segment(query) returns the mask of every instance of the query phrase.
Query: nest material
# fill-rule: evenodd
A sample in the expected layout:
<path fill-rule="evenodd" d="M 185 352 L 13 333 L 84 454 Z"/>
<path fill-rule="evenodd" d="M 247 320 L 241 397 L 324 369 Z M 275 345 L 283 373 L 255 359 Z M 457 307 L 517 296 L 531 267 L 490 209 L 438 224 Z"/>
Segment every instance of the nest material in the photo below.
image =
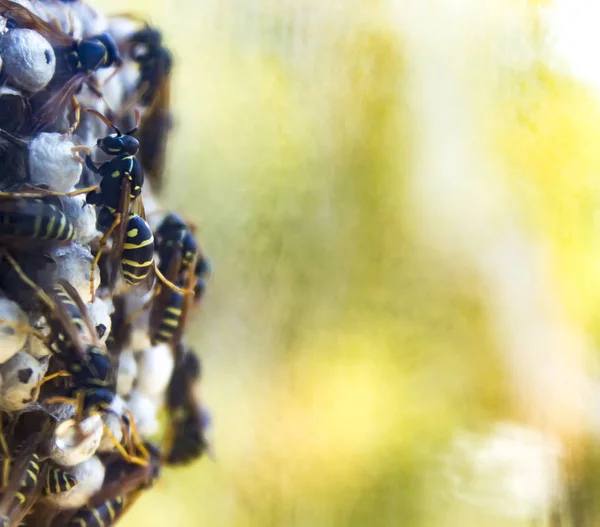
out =
<path fill-rule="evenodd" d="M 163 184 L 164 150 L 171 125 L 168 86 L 172 58 L 156 30 L 128 18 L 109 19 L 84 2 L 39 1 L 14 3 L 4 0 L 0 2 L 0 189 L 4 194 L 0 199 L 0 407 L 2 476 L 0 494 L 0 525 L 88 525 L 113 525 L 143 490 L 153 485 L 163 464 L 186 464 L 210 450 L 206 436 L 210 419 L 195 395 L 201 370 L 197 356 L 183 344 L 184 320 L 203 294 L 208 265 L 195 240 L 193 226 L 163 211 L 150 192 L 148 182 L 158 190 Z M 51 195 L 101 185 L 103 176 L 95 167 L 114 158 L 96 148 L 98 141 L 116 132 L 106 121 L 124 130 L 134 126 L 138 114 L 141 119 L 137 157 L 149 180 L 121 218 L 127 221 L 143 198 L 149 223 L 155 228 L 156 264 L 174 288 L 157 279 L 154 272 L 141 285 L 129 285 L 123 278 L 125 248 L 120 248 L 114 233 L 108 238 L 97 267 L 91 270 L 101 237 L 108 229 L 102 217 L 114 218 L 114 211 L 84 192 L 78 195 Z M 60 38 L 23 19 L 24 8 L 73 37 L 75 44 L 104 33 L 112 36 L 123 64 L 112 78 L 117 64 L 87 72 L 74 94 L 83 111 L 78 126 L 69 134 L 75 115 L 70 99 L 59 99 L 74 78 L 68 50 Z M 110 382 L 94 385 L 93 351 L 110 358 Z M 100 388 L 109 392 L 110 407 L 76 404 L 55 398 L 92 397 Z M 152 440 L 160 433 L 157 415 L 165 407 L 169 428 L 161 445 Z M 59 240 L 57 223 L 64 220 L 74 234 Z M 89 368 L 85 390 L 77 385 L 78 369 Z M 76 355 L 59 352 L 65 341 L 75 341 Z M 81 146 L 90 147 L 92 163 L 83 164 L 77 156 L 86 155 Z M 174 303 L 179 298 L 184 317 L 175 316 Z M 145 59 L 154 57 L 163 59 L 153 69 Z M 39 292 L 43 290 L 57 309 L 51 308 Z M 187 263 L 189 268 L 182 274 L 173 266 Z M 106 117 L 105 121 L 86 110 L 91 109 Z M 51 380 L 41 381 L 54 373 L 60 374 Z"/>

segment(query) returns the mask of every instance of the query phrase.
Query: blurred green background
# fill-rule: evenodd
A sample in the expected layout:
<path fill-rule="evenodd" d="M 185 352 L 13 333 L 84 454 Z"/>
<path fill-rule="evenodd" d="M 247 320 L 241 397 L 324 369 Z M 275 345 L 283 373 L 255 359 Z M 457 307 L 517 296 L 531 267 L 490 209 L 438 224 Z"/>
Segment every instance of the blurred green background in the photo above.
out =
<path fill-rule="evenodd" d="M 557 492 L 556 465 L 564 462 L 564 443 L 572 447 L 567 459 L 585 459 L 591 428 L 593 346 L 600 335 L 597 204 L 599 196 L 598 103 L 587 89 L 553 67 L 537 2 L 502 0 L 451 2 L 424 0 L 288 0 L 106 1 L 98 4 L 110 12 L 136 11 L 161 28 L 176 57 L 173 92 L 176 127 L 171 140 L 166 204 L 199 224 L 200 240 L 215 266 L 205 304 L 189 325 L 189 338 L 204 360 L 203 398 L 214 414 L 216 463 L 205 460 L 186 469 L 165 471 L 163 480 L 137 503 L 121 525 L 228 526 L 472 526 L 543 525 Z"/>

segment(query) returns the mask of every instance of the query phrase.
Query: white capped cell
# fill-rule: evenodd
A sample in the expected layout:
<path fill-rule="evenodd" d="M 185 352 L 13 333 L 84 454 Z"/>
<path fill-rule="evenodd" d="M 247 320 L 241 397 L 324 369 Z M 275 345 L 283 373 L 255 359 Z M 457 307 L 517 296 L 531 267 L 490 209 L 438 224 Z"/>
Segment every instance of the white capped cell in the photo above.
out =
<path fill-rule="evenodd" d="M 72 150 L 76 145 L 62 134 L 56 133 L 40 133 L 30 142 L 28 164 L 31 183 L 38 186 L 45 185 L 52 190 L 60 192 L 68 192 L 74 189 L 80 178 L 82 171 L 82 163 L 74 157 Z"/>
<path fill-rule="evenodd" d="M 99 414 L 94 414 L 84 420 L 78 425 L 74 419 L 70 419 L 62 422 L 56 429 L 54 442 L 50 450 L 50 455 L 51 459 L 62 466 L 69 467 L 77 465 L 92 457 L 95 453 L 99 446 L 103 435 L 103 429 L 102 420 Z"/>
<path fill-rule="evenodd" d="M 127 403 L 128 408 L 133 416 L 138 431 L 141 436 L 145 438 L 149 437 L 157 433 L 159 428 L 157 417 L 157 405 L 153 402 L 151 398 L 134 389 L 130 394 Z"/>
<path fill-rule="evenodd" d="M 93 257 L 89 249 L 76 244 L 71 244 L 67 246 L 60 246 L 52 250 L 50 256 L 57 262 L 55 279 L 63 278 L 67 280 L 77 291 L 85 304 L 92 301 L 90 289 L 91 265 L 93 261 Z M 96 265 L 94 280 L 94 291 L 100 286 L 100 275 L 98 267 Z"/>
<path fill-rule="evenodd" d="M 119 362 L 117 378 L 117 395 L 124 396 L 128 395 L 132 388 L 137 375 L 137 363 L 131 350 L 124 350 L 119 356 Z"/>
<path fill-rule="evenodd" d="M 164 392 L 170 380 L 174 366 L 174 361 L 171 349 L 167 344 L 159 344 L 136 354 L 138 365 L 138 377 L 136 387 L 138 390 L 146 395 L 153 396 Z"/>
<path fill-rule="evenodd" d="M 123 424 L 118 415 L 108 412 L 103 414 L 102 418 L 106 427 L 107 427 L 114 438 L 117 442 L 121 443 L 123 436 Z M 98 448 L 98 452 L 108 452 L 116 450 L 116 445 L 112 438 L 107 434 L 105 429 L 102 439 Z"/>
<path fill-rule="evenodd" d="M 3 59 L 3 69 L 12 84 L 33 93 L 41 90 L 47 85 L 54 75 L 56 64 L 55 54 L 53 48 L 45 38 L 35 31 L 27 29 L 11 29 L 0 39 L 0 54 Z"/>
<path fill-rule="evenodd" d="M 93 325 L 99 337 L 101 342 L 105 342 L 112 328 L 110 315 L 114 310 L 113 302 L 109 299 L 102 299 L 97 297 L 93 303 L 87 303 L 86 307 Z"/>
<path fill-rule="evenodd" d="M 2 378 L 2 386 L 0 392 L 0 406 L 3 410 L 10 411 L 16 411 L 21 410 L 37 400 L 39 395 L 39 385 L 48 367 L 48 360 L 39 361 L 25 352 L 18 352 L 9 360 L 0 366 L 0 374 Z"/>
<path fill-rule="evenodd" d="M 29 327 L 29 321 L 27 315 L 18 304 L 1 295 L 0 297 L 0 320 L 6 321 L 6 323 L 0 322 L 0 363 L 4 363 L 12 357 L 25 346 L 29 334 L 23 328 Z"/>

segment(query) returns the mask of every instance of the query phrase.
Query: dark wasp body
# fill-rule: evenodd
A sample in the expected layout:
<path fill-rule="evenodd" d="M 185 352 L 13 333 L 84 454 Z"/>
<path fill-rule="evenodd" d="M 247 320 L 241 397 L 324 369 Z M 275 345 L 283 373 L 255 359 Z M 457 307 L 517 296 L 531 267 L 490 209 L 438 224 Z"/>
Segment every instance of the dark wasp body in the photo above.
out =
<path fill-rule="evenodd" d="M 98 140 L 97 145 L 105 153 L 114 157 L 97 167 L 87 155 L 86 166 L 102 177 L 97 190 L 88 193 L 86 202 L 102 208 L 98 215 L 97 225 L 99 230 L 105 234 L 101 243 L 101 247 L 116 228 L 114 247 L 113 262 L 121 267 L 121 273 L 126 282 L 131 285 L 138 285 L 148 277 L 154 264 L 154 238 L 151 230 L 144 219 L 131 211 L 131 203 L 141 195 L 144 180 L 143 171 L 135 156 L 139 147 L 139 142 L 132 135 L 138 128 L 123 133 L 98 112 L 90 111 L 114 129 L 116 132 Z M 114 283 L 116 271 L 114 269 L 111 278 Z"/>
<path fill-rule="evenodd" d="M 201 377 L 201 367 L 200 360 L 193 350 L 184 350 L 183 344 L 178 344 L 174 350 L 176 365 L 167 390 L 166 404 L 169 411 L 170 420 L 169 435 L 167 441 L 169 445 L 164 458 L 165 462 L 172 465 L 186 464 L 200 457 L 205 453 L 210 451 L 210 444 L 206 435 L 210 425 L 210 417 L 206 409 L 202 407 L 194 392 L 195 388 Z"/>
<path fill-rule="evenodd" d="M 147 25 L 132 35 L 129 40 L 131 47 L 131 58 L 140 65 L 140 78 L 136 91 L 135 99 L 146 108 L 140 126 L 140 150 L 138 156 L 155 191 L 160 191 L 163 183 L 166 160 L 168 137 L 172 127 L 172 118 L 170 108 L 170 87 L 172 63 L 172 57 L 170 51 L 162 45 L 162 35 L 158 30 Z"/>
<path fill-rule="evenodd" d="M 135 501 L 143 490 L 147 489 L 154 485 L 160 474 L 161 463 L 160 451 L 153 445 L 146 442 L 144 446 L 148 454 L 146 466 L 135 466 L 120 459 L 107 464 L 104 484 L 101 490 L 91 498 L 87 506 L 76 512 L 66 524 L 70 527 L 111 527 L 122 516 Z"/>
<path fill-rule="evenodd" d="M 138 94 L 142 105 L 149 106 L 155 101 L 159 91 L 167 81 L 172 69 L 172 56 L 169 50 L 162 45 L 162 35 L 159 30 L 148 25 L 142 29 L 137 31 L 130 36 L 129 41 L 132 47 L 131 58 L 140 65 L 140 79 L 138 87 Z"/>
<path fill-rule="evenodd" d="M 46 197 L 42 198 L 22 198 L 14 200 L 0 200 L 0 237 L 7 237 L 19 239 L 62 242 L 71 241 L 76 234 L 73 224 L 60 208 L 60 202 L 55 197 Z"/>
<path fill-rule="evenodd" d="M 48 40 L 53 47 L 57 58 L 57 69 L 49 87 L 50 95 L 35 114 L 32 130 L 39 131 L 54 122 L 64 107 L 71 102 L 75 111 L 75 122 L 69 131 L 74 131 L 79 122 L 79 105 L 74 97 L 85 82 L 96 95 L 101 96 L 96 84 L 91 82 L 94 72 L 101 68 L 121 67 L 123 62 L 118 52 L 116 44 L 110 35 L 106 33 L 82 39 L 76 39 L 64 33 L 54 25 L 44 20 L 23 6 L 10 0 L 0 0 L 0 13 L 9 21 L 7 26 L 35 30 Z"/>
<path fill-rule="evenodd" d="M 188 269 L 193 263 L 197 253 L 198 248 L 193 233 L 184 220 L 173 213 L 168 213 L 159 226 L 156 232 L 157 243 L 156 244 L 156 250 L 160 260 L 159 269 L 164 275 L 168 274 L 174 258 L 178 258 L 176 275 L 178 279 L 183 279 Z"/>

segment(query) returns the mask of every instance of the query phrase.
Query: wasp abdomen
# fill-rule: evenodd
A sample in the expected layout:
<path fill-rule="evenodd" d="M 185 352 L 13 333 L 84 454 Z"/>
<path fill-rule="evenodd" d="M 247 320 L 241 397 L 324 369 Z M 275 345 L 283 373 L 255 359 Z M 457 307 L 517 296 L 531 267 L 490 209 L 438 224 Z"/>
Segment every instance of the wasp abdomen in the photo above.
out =
<path fill-rule="evenodd" d="M 124 243 L 121 263 L 123 276 L 126 282 L 132 285 L 136 285 L 142 282 L 148 275 L 152 268 L 154 260 L 154 237 L 152 231 L 144 219 L 136 214 L 130 214 L 128 222 L 125 243 Z"/>

